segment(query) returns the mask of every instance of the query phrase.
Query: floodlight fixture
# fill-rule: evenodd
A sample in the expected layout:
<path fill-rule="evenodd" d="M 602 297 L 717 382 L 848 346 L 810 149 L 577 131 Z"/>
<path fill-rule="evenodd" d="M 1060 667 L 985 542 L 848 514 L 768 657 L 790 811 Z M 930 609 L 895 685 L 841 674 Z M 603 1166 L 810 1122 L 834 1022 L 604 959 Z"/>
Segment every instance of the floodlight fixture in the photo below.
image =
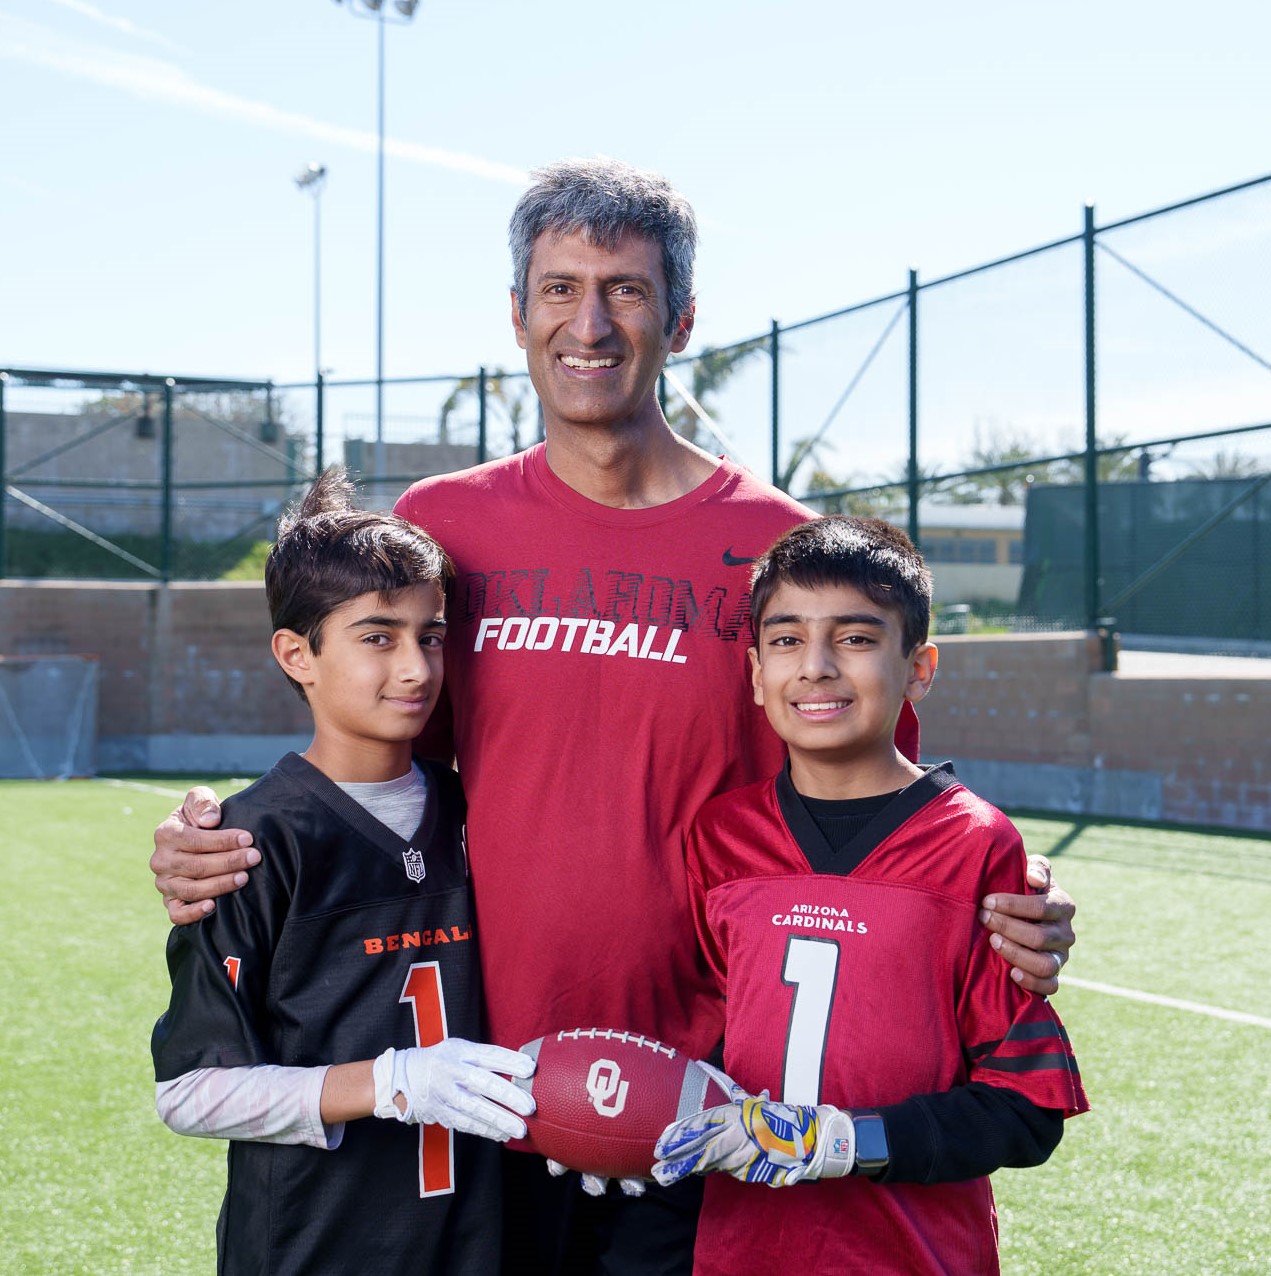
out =
<path fill-rule="evenodd" d="M 294 179 L 296 186 L 302 190 L 313 188 L 313 192 L 316 197 L 320 190 L 321 185 L 326 176 L 327 170 L 324 166 L 316 162 L 310 162 Z"/>
<path fill-rule="evenodd" d="M 389 11 L 382 0 L 347 0 L 349 10 L 359 16 L 369 16 L 374 15 L 382 20 Z M 412 19 L 420 0 L 393 0 L 392 9 L 402 20 L 407 22 Z M 343 5 L 346 0 L 335 0 L 335 3 Z"/>

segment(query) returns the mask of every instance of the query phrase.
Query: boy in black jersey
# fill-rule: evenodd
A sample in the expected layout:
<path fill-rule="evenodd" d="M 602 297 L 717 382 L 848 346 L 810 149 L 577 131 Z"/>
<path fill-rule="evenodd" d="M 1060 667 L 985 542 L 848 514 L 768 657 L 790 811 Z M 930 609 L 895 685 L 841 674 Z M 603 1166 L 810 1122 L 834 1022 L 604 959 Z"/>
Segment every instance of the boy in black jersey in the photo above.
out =
<path fill-rule="evenodd" d="M 661 1137 L 654 1176 L 665 1185 L 692 1173 L 708 1174 L 695 1251 L 696 1276 L 735 1272 L 738 1242 L 744 1242 L 747 1269 L 775 1273 L 990 1273 L 998 1270 L 996 1221 L 988 1175 L 999 1167 L 1038 1164 L 1060 1141 L 1065 1117 L 1088 1106 L 1065 1031 L 1048 1002 L 1021 989 L 995 955 L 976 917 L 985 894 L 1023 890 L 1025 859 L 1020 836 L 1004 815 L 962 787 L 949 764 L 922 769 L 898 753 L 893 738 L 902 706 L 925 697 L 936 672 L 937 650 L 928 640 L 931 576 L 907 536 L 879 520 L 832 517 L 805 522 L 783 535 L 755 565 L 751 603 L 755 645 L 750 652 L 755 697 L 789 752 L 779 776 L 711 799 L 696 817 L 687 844 L 689 890 L 700 946 L 725 998 L 724 1064 L 736 1084 L 733 1102 L 673 1124 Z"/>
<path fill-rule="evenodd" d="M 314 737 L 303 755 L 288 754 L 264 777 L 225 804 L 239 826 L 251 830 L 265 860 L 249 885 L 197 925 L 174 928 L 167 943 L 172 999 L 152 1036 L 159 1110 L 167 1125 L 184 1134 L 229 1138 L 229 1183 L 217 1227 L 218 1273 L 487 1273 L 499 1269 L 500 1171 L 495 1142 L 522 1136 L 534 1100 L 498 1073 L 524 1078 L 534 1071 L 529 1056 L 483 1043 L 479 971 L 464 836 L 464 802 L 456 775 L 441 765 L 412 761 L 411 747 L 440 692 L 449 560 L 430 537 L 403 519 L 354 509 L 351 485 L 338 470 L 325 472 L 294 516 L 284 517 L 265 569 L 275 658 L 314 714 Z"/>

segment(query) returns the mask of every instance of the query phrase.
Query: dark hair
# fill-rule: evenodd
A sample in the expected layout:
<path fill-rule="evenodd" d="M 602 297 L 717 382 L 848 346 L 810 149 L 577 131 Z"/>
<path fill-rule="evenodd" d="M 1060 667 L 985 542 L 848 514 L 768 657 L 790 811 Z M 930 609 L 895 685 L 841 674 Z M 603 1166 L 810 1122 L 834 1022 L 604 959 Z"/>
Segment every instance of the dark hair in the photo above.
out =
<path fill-rule="evenodd" d="M 612 252 L 625 233 L 635 234 L 656 242 L 661 249 L 670 312 L 664 332 L 670 336 L 692 303 L 697 228 L 692 206 L 662 177 L 614 159 L 565 159 L 533 172 L 534 183 L 519 200 L 509 224 L 509 242 L 513 259 L 514 289 L 522 322 L 526 317 L 529 262 L 535 244 L 542 234 L 564 235 L 582 232 L 588 242 Z"/>
<path fill-rule="evenodd" d="M 342 467 L 332 466 L 323 472 L 299 503 L 280 518 L 276 543 L 271 547 L 265 565 L 265 583 L 273 630 L 290 629 L 305 638 L 315 655 L 321 649 L 323 623 L 334 609 L 363 593 L 378 592 L 388 600 L 400 589 L 433 581 L 443 588 L 455 573 L 450 560 L 438 544 L 422 530 L 397 515 L 362 511 L 354 505 L 355 488 Z M 301 685 L 288 678 L 303 700 L 307 698 Z"/>
<path fill-rule="evenodd" d="M 903 532 L 880 519 L 832 515 L 807 521 L 787 531 L 757 561 L 752 573 L 751 616 L 754 633 L 758 636 L 763 615 L 777 589 L 784 583 L 807 589 L 844 585 L 857 589 L 876 605 L 900 614 L 903 644 L 906 654 L 928 638 L 931 600 L 931 574 L 915 546 Z"/>

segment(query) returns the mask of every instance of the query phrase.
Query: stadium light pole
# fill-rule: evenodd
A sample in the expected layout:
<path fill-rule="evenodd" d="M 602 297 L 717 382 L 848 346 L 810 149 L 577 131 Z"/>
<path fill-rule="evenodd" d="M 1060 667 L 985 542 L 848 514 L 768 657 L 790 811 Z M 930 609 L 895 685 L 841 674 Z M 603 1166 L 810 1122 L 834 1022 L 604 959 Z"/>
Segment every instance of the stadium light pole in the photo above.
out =
<path fill-rule="evenodd" d="M 349 13 L 376 20 L 378 31 L 377 97 L 378 158 L 377 169 L 376 297 L 375 448 L 374 475 L 376 481 L 384 476 L 385 467 L 383 393 L 384 261 L 384 155 L 385 133 L 385 45 L 386 7 L 383 0 L 347 0 Z M 392 9 L 400 16 L 394 20 L 397 25 L 409 24 L 420 0 L 393 0 Z M 346 0 L 334 0 L 338 4 L 344 4 Z"/>
<path fill-rule="evenodd" d="M 294 179 L 296 185 L 302 192 L 307 191 L 312 195 L 314 208 L 314 254 L 313 317 L 315 385 L 321 374 L 321 232 L 320 199 L 327 174 L 325 166 L 311 161 Z"/>

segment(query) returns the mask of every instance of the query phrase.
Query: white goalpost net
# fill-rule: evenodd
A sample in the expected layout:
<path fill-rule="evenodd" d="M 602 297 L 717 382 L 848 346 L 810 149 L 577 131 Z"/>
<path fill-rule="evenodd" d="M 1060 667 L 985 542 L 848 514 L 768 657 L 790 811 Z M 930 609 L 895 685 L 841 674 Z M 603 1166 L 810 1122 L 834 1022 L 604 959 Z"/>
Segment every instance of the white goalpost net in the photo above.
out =
<path fill-rule="evenodd" d="M 95 771 L 97 723 L 98 661 L 90 656 L 0 656 L 0 778 L 64 778 L 93 775 Z"/>

